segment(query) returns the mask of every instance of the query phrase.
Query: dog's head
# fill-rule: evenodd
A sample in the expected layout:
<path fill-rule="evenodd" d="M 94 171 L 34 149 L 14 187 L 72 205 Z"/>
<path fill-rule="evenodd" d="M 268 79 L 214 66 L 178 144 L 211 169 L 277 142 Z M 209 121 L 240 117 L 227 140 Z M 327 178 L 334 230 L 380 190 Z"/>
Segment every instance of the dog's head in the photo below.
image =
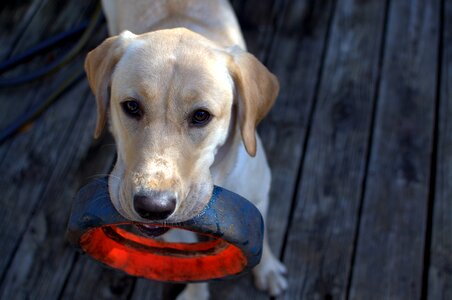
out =
<path fill-rule="evenodd" d="M 110 128 L 117 144 L 117 161 L 109 180 L 110 196 L 115 207 L 125 218 L 140 222 L 163 220 L 171 222 L 180 222 L 191 218 L 202 210 L 211 197 L 213 186 L 210 169 L 218 149 L 224 144 L 229 133 L 233 106 L 237 106 L 237 120 L 246 150 L 253 157 L 256 152 L 256 142 L 255 131 L 257 123 L 265 116 L 274 102 L 279 88 L 277 79 L 252 55 L 236 47 L 227 49 L 221 48 L 199 35 L 188 30 L 179 28 L 136 35 L 126 31 L 120 35 L 109 38 L 87 55 L 85 67 L 90 85 L 96 97 L 98 114 L 95 137 L 100 135 L 106 123 L 108 112 L 110 116 Z"/>

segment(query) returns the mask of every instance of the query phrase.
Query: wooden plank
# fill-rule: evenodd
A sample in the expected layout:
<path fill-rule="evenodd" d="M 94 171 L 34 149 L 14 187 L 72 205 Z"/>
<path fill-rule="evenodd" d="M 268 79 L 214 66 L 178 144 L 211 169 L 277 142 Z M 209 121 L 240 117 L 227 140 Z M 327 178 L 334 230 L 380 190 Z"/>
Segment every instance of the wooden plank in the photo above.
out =
<path fill-rule="evenodd" d="M 281 18 L 285 13 L 285 7 L 290 0 L 269 0 L 265 1 L 247 0 L 236 7 L 235 11 L 247 46 L 247 50 L 251 52 L 263 62 L 267 62 L 267 56 L 271 47 L 277 31 L 282 23 L 283 18 Z"/>
<path fill-rule="evenodd" d="M 293 214 L 283 255 L 285 264 L 288 268 L 289 290 L 281 299 L 345 299 L 353 249 L 353 241 L 355 232 L 370 129 L 374 95 L 376 91 L 380 50 L 383 33 L 385 12 L 385 2 L 380 0 L 366 1 L 343 0 L 337 1 L 313 119 L 305 156 Z"/>
<path fill-rule="evenodd" d="M 20 189 L 13 185 L 8 188 L 3 189 L 5 181 L 1 182 L 2 190 L 6 191 L 5 195 L 6 205 L 6 212 L 2 217 L 1 235 L 5 238 L 1 248 L 2 254 L 1 258 L 3 279 L 0 289 L 1 299 L 20 297 L 38 299 L 49 299 L 56 298 L 64 283 L 65 277 L 60 275 L 70 269 L 74 254 L 73 251 L 62 251 L 68 246 L 64 239 L 64 234 L 74 192 L 78 183 L 74 179 L 74 169 L 78 168 L 78 163 L 88 148 L 92 137 L 87 130 L 81 130 L 88 125 L 91 129 L 94 125 L 94 114 L 91 103 L 87 102 L 88 87 L 86 83 L 81 83 L 59 103 L 50 109 L 38 128 L 29 133 L 29 138 L 34 141 L 26 146 L 33 148 L 32 152 L 21 151 L 14 155 L 10 153 L 5 161 L 11 170 L 7 178 L 11 182 L 18 181 Z M 15 162 L 21 162 L 17 167 L 11 166 Z M 84 106 L 80 107 L 80 101 L 72 101 L 79 98 Z M 51 135 L 53 128 L 60 129 Z M 36 184 L 37 180 L 43 180 L 42 184 Z M 73 107 L 72 111 L 66 108 Z"/>
<path fill-rule="evenodd" d="M 4 171 L 0 180 L 0 186 L 3 193 L 1 201 L 4 208 L 1 213 L 2 221 L 2 228 L 0 232 L 3 238 L 0 250 L 0 271 L 2 282 L 1 293 L 7 294 L 14 290 L 9 287 L 10 274 L 6 272 L 9 265 L 21 260 L 26 264 L 31 263 L 28 259 L 33 256 L 25 251 L 18 251 L 24 244 L 34 239 L 36 229 L 32 220 L 36 219 L 38 224 L 42 223 L 38 206 L 48 186 L 47 184 L 59 162 L 74 159 L 70 155 L 66 156 L 65 146 L 69 147 L 74 145 L 66 144 L 66 139 L 78 120 L 84 120 L 77 115 L 86 98 L 80 98 L 81 94 L 89 92 L 86 84 L 73 90 L 72 97 L 66 95 L 63 100 L 56 104 L 45 114 L 43 118 L 36 122 L 32 130 L 18 136 L 5 146 L 12 146 L 5 151 L 5 158 L 0 165 Z M 22 97 L 17 93 L 18 99 L 32 99 L 38 95 L 50 94 L 49 90 L 62 82 L 54 79 L 47 79 L 41 82 L 42 89 L 34 90 L 22 89 Z M 71 14 L 66 14 L 62 9 L 54 12 L 66 17 L 66 22 L 73 22 L 81 17 L 76 13 L 87 6 L 79 5 L 74 7 L 66 3 L 66 8 L 71 9 Z M 66 67 L 65 72 L 58 74 L 63 78 L 74 71 L 74 67 Z M 54 179 L 54 187 L 61 185 L 62 175 Z M 39 243 L 47 244 L 49 236 L 45 236 Z M 78 147 L 88 147 L 89 145 L 76 141 Z M 90 115 L 85 112 L 84 117 L 94 119 L 94 112 Z M 2 110 L 12 104 L 2 102 Z M 28 275 L 26 267 L 24 270 L 14 270 Z M 85 119 L 81 124 L 85 126 L 91 124 Z M 24 292 L 31 293 L 30 289 L 37 289 L 29 286 Z M 60 228 L 64 231 L 66 218 Z M 80 66 L 82 62 L 79 58 L 77 66 Z M 62 242 L 62 235 L 57 236 Z M 16 282 L 17 286 L 24 282 Z M 23 239 L 21 235 L 27 232 Z M 6 93 L 1 96 L 7 98 Z M 13 277 L 13 282 L 18 279 Z M 71 207 L 66 205 L 67 210 Z"/>
<path fill-rule="evenodd" d="M 280 256 L 291 206 L 305 138 L 315 93 L 330 16 L 332 12 L 332 1 L 292 1 L 287 3 L 283 13 L 277 16 L 277 26 L 271 49 L 268 54 L 261 54 L 260 59 L 268 57 L 267 64 L 272 71 L 278 76 L 281 86 L 281 92 L 275 106 L 268 117 L 264 120 L 259 130 L 272 171 L 273 180 L 270 196 L 270 205 L 267 223 L 271 248 L 276 256 Z M 258 292 L 254 286 L 252 276 L 248 276 L 225 282 L 211 284 L 212 299 L 245 299 L 250 297 L 260 299 L 266 299 L 270 298 L 264 293 Z"/>
<path fill-rule="evenodd" d="M 153 281 L 140 278 L 138 280 L 137 278 L 133 291 L 133 293 L 130 299 L 132 300 L 151 299 L 163 299 L 165 298 L 163 294 L 163 284 Z"/>
<path fill-rule="evenodd" d="M 137 278 L 133 292 L 133 293 L 129 299 L 131 300 L 152 299 L 175 299 L 180 292 L 185 288 L 185 284 L 176 284 L 162 283 L 141 278 Z"/>
<path fill-rule="evenodd" d="M 442 40 L 442 57 L 440 58 L 441 78 L 439 93 L 440 100 L 439 113 L 439 137 L 437 147 L 436 182 L 432 228 L 432 241 L 430 251 L 430 260 L 427 295 L 429 299 L 452 299 L 452 198 L 452 191 L 451 187 L 452 177 L 452 139 L 451 133 L 452 129 L 450 119 L 452 115 L 452 9 L 452 5 L 451 1 L 444 1 L 442 9 L 443 13 L 442 24 L 443 31 Z"/>
<path fill-rule="evenodd" d="M 42 196 L 42 204 L 36 208 L 23 238 L 16 252 L 2 288 L 2 297 L 12 297 L 18 289 L 24 297 L 39 299 L 51 299 L 57 297 L 65 281 L 65 274 L 71 267 L 75 255 L 74 251 L 67 251 L 68 246 L 64 239 L 64 233 L 73 196 L 74 190 L 78 187 L 79 181 L 75 175 L 80 161 L 86 153 L 86 149 L 89 145 L 92 137 L 86 129 L 87 124 L 91 129 L 94 124 L 94 114 L 92 110 L 92 98 L 87 98 L 88 90 L 86 83 L 82 83 L 80 88 L 75 90 L 67 99 L 83 96 L 83 105 L 76 114 L 83 117 L 73 120 L 71 130 L 66 133 L 66 148 L 63 147 L 64 158 L 57 163 L 45 191 Z M 68 102 L 64 105 L 68 108 Z M 65 179 L 62 183 L 61 178 Z"/>
<path fill-rule="evenodd" d="M 69 280 L 66 285 L 64 291 L 59 298 L 62 299 L 75 299 L 73 300 L 82 299 L 127 299 L 132 291 L 135 280 L 136 279 L 125 274 L 103 266 L 86 256 L 81 256 L 77 261 Z M 149 299 L 159 299 L 157 298 L 146 298 Z"/>
<path fill-rule="evenodd" d="M 425 0 L 413 2 L 392 1 L 390 5 L 388 27 L 374 133 L 363 205 L 362 216 L 350 294 L 352 299 L 419 299 L 421 295 L 425 235 L 427 220 L 435 104 L 436 78 L 438 58 L 439 19 L 440 7 L 438 0 Z"/>

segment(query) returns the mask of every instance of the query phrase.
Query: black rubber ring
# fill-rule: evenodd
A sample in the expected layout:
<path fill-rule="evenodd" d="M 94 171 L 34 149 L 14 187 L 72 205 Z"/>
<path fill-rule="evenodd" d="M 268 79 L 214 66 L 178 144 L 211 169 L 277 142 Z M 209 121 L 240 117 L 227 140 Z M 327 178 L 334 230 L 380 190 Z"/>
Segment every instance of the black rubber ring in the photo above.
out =
<path fill-rule="evenodd" d="M 258 264 L 262 255 L 263 232 L 263 219 L 257 208 L 250 202 L 244 198 L 228 190 L 215 186 L 210 201 L 203 211 L 191 220 L 175 224 L 165 224 L 166 226 L 180 228 L 219 239 L 238 248 L 246 259 L 245 267 L 236 274 L 223 274 L 222 277 L 230 277 L 249 270 Z M 67 233 L 68 240 L 77 247 L 82 248 L 80 244 L 83 235 L 91 230 L 121 224 L 133 224 L 118 213 L 110 201 L 108 190 L 108 182 L 107 177 L 93 181 L 82 188 L 76 196 L 68 226 Z M 137 275 L 163 281 L 182 282 L 205 281 L 203 280 L 220 279 L 217 277 L 199 277 L 176 279 L 161 273 L 158 277 L 140 274 Z M 119 268 L 131 274 L 136 275 L 121 264 Z M 113 264 L 106 261 L 110 266 L 117 267 Z M 108 235 L 111 230 L 104 230 Z M 153 223 L 153 225 L 163 225 L 160 223 Z M 174 255 L 168 252 L 167 256 Z"/>

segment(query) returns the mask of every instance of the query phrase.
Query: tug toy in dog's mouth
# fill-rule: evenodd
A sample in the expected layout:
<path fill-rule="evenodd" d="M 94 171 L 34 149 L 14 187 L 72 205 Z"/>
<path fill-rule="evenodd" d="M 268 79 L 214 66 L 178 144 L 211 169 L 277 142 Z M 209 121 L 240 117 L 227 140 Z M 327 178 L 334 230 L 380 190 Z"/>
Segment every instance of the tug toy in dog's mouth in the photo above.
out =
<path fill-rule="evenodd" d="M 225 189 L 215 186 L 209 203 L 200 214 L 190 220 L 175 224 L 147 223 L 137 223 L 129 221 L 120 215 L 113 206 L 109 197 L 107 179 L 105 178 L 90 183 L 81 189 L 76 197 L 67 229 L 67 237 L 69 241 L 97 260 L 114 268 L 120 269 L 131 275 L 169 282 L 194 282 L 231 277 L 249 270 L 259 263 L 261 256 L 263 236 L 263 218 L 254 205 L 240 196 Z M 172 228 L 187 230 L 209 237 L 205 241 L 197 243 L 172 243 L 152 238 L 162 234 Z M 130 228 L 137 228 L 146 235 L 143 236 Z"/>

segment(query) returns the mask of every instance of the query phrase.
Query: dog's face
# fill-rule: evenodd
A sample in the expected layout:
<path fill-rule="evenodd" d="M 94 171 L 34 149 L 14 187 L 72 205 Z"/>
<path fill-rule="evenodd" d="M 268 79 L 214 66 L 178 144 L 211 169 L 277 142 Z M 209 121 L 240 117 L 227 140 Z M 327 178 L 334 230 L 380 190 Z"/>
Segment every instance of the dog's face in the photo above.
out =
<path fill-rule="evenodd" d="M 96 137 L 100 134 L 106 121 L 106 113 L 110 111 L 110 127 L 117 144 L 117 161 L 109 180 L 110 196 L 115 207 L 125 218 L 140 222 L 163 220 L 170 222 L 180 222 L 191 218 L 200 212 L 210 199 L 213 187 L 210 169 L 217 151 L 224 143 L 233 126 L 231 119 L 233 105 L 237 105 L 239 124 L 246 149 L 252 155 L 256 153 L 255 130 L 256 123 L 268 112 L 276 97 L 279 88 L 276 78 L 251 55 L 238 49 L 230 51 L 220 48 L 206 39 L 185 29 L 171 29 L 136 35 L 127 32 L 107 40 L 88 55 L 85 66 L 90 84 L 96 96 L 98 107 L 98 118 Z"/>

